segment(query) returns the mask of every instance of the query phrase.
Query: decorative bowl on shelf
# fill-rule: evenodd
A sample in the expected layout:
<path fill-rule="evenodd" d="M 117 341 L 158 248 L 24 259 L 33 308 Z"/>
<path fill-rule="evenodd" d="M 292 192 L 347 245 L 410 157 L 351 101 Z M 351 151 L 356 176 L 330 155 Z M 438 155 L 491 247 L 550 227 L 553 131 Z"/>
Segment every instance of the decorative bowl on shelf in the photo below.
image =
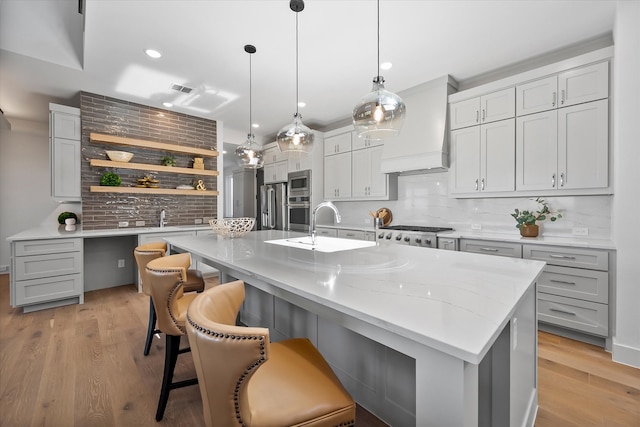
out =
<path fill-rule="evenodd" d="M 134 154 L 129 152 L 121 151 L 116 151 L 106 150 L 106 153 L 110 160 L 120 162 L 129 162 L 133 156 Z"/>
<path fill-rule="evenodd" d="M 240 237 L 251 231 L 255 223 L 255 218 L 245 217 L 240 218 L 233 218 L 213 219 L 209 220 L 209 223 L 214 232 L 223 237 L 229 237 L 231 238 Z"/>

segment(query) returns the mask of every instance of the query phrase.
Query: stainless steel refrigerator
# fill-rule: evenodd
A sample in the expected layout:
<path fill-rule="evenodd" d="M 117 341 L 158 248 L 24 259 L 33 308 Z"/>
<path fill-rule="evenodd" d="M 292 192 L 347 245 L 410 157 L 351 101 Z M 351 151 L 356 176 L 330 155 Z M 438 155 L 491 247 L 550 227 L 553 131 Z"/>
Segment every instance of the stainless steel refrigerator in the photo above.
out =
<path fill-rule="evenodd" d="M 261 219 L 261 229 L 267 229 L 288 230 L 287 206 L 287 185 L 284 183 L 277 183 L 273 184 L 265 184 L 260 187 Z"/>

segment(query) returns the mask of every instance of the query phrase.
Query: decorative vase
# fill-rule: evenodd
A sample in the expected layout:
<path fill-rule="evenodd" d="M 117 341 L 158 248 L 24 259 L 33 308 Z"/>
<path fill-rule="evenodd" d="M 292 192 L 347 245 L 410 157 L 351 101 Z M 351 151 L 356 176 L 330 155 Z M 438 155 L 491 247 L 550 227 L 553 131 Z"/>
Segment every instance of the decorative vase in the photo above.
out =
<path fill-rule="evenodd" d="M 539 232 L 539 226 L 535 224 L 522 224 L 522 225 L 520 229 L 520 233 L 522 237 L 537 237 Z"/>
<path fill-rule="evenodd" d="M 69 218 L 65 219 L 65 224 L 68 225 L 75 225 L 76 223 L 76 219 L 74 218 Z"/>

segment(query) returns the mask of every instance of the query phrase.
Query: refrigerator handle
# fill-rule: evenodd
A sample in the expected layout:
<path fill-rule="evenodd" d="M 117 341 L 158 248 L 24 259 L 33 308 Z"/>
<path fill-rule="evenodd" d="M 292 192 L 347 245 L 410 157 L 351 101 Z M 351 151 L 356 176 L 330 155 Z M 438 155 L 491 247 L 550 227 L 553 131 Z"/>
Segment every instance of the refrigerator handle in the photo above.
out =
<path fill-rule="evenodd" d="M 273 229 L 276 227 L 275 218 L 274 207 L 275 191 L 272 187 L 267 190 L 267 194 L 268 206 L 267 205 L 268 213 L 268 224 L 269 228 Z"/>

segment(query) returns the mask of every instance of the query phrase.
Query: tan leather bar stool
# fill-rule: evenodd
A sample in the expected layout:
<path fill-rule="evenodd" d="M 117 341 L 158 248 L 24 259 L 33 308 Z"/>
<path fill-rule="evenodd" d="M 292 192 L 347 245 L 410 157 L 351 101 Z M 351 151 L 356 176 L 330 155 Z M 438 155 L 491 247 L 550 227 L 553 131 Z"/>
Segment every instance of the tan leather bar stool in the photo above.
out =
<path fill-rule="evenodd" d="M 164 242 L 154 242 L 141 245 L 134 249 L 134 255 L 138 268 L 143 292 L 150 297 L 149 316 L 146 340 L 145 339 L 144 356 L 148 355 L 154 334 L 161 332 L 155 327 L 157 318 L 155 310 L 148 285 L 148 281 L 146 273 L 146 266 L 148 262 L 154 259 L 165 256 L 167 249 L 167 244 Z M 190 269 L 187 272 L 187 279 L 183 286 L 183 292 L 202 292 L 206 286 L 200 270 Z"/>
<path fill-rule="evenodd" d="M 243 281 L 235 281 L 212 288 L 198 295 L 188 308 L 187 319 L 187 332 L 198 379 L 203 405 L 205 424 L 210 427 L 245 426 L 354 426 L 356 405 L 323 357 L 308 339 L 293 339 L 270 344 L 268 328 L 234 326 L 234 321 L 245 296 Z"/>
<path fill-rule="evenodd" d="M 156 416 L 156 421 L 160 421 L 163 417 L 170 391 L 176 388 L 197 384 L 197 378 L 173 383 L 173 375 L 178 355 L 190 351 L 190 348 L 180 349 L 180 337 L 186 334 L 185 323 L 187 309 L 190 303 L 199 294 L 183 292 L 183 285 L 191 259 L 189 253 L 182 253 L 158 258 L 147 263 L 146 272 L 151 295 L 156 311 L 158 329 L 165 334 L 166 338 L 164 373 Z"/>

